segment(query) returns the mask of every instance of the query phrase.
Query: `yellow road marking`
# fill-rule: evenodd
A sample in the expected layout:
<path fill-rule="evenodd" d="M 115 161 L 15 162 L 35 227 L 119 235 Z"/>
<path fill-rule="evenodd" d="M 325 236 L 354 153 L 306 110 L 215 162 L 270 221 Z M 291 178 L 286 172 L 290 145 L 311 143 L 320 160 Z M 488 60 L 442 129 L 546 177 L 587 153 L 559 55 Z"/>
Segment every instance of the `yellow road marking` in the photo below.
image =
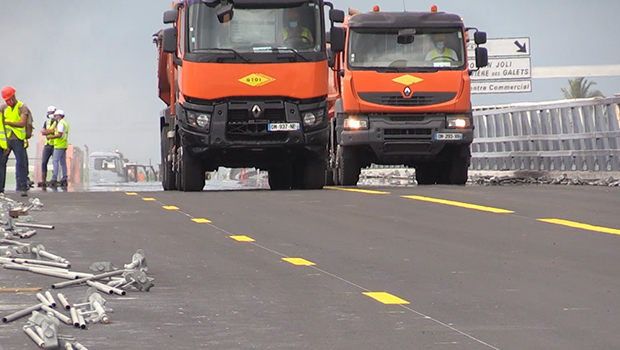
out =
<path fill-rule="evenodd" d="M 421 196 L 417 196 L 413 195 L 414 196 L 401 196 L 404 198 L 430 202 L 448 205 L 470 209 L 495 213 L 502 214 L 514 213 L 514 211 L 503 209 L 484 206 L 466 203 L 435 198 Z"/>
<path fill-rule="evenodd" d="M 146 198 L 141 199 L 144 201 L 155 201 L 155 198 L 146 197 Z"/>
<path fill-rule="evenodd" d="M 126 192 L 126 195 L 131 196 L 135 196 L 138 194 L 134 192 Z"/>
<path fill-rule="evenodd" d="M 384 304 L 409 304 L 409 302 L 405 300 L 388 293 L 384 292 L 364 292 L 363 294 L 372 298 Z"/>
<path fill-rule="evenodd" d="M 229 237 L 237 241 L 242 242 L 254 242 L 255 240 L 250 237 L 243 235 L 239 235 L 235 236 L 231 236 Z"/>
<path fill-rule="evenodd" d="M 538 221 L 550 223 L 564 226 L 586 230 L 617 235 L 620 235 L 620 229 L 609 228 L 607 227 L 597 226 L 576 222 L 561 219 L 549 218 L 543 219 L 537 219 Z"/>
<path fill-rule="evenodd" d="M 179 210 L 179 208 L 173 205 L 168 205 L 170 206 L 162 206 L 164 209 L 169 210 Z"/>
<path fill-rule="evenodd" d="M 316 265 L 316 264 L 310 261 L 306 260 L 302 258 L 282 258 L 282 260 L 286 261 L 294 265 L 301 266 L 311 266 Z"/>
<path fill-rule="evenodd" d="M 200 223 L 212 223 L 212 221 L 204 218 L 193 218 L 191 219 L 193 222 Z"/>
<path fill-rule="evenodd" d="M 325 187 L 325 189 L 329 189 L 336 190 L 354 192 L 369 194 L 390 194 L 390 192 L 379 191 L 373 190 L 360 189 L 352 188 L 332 187 Z"/>

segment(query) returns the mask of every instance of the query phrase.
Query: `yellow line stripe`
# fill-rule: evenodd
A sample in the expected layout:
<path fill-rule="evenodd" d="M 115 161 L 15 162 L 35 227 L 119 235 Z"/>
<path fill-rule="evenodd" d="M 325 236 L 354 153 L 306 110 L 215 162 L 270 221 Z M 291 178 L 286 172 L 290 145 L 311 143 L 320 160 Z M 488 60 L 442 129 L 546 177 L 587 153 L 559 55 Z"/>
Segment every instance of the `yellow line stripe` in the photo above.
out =
<path fill-rule="evenodd" d="M 155 201 L 155 198 L 145 197 L 147 198 L 142 198 L 143 201 Z"/>
<path fill-rule="evenodd" d="M 514 211 L 503 209 L 484 206 L 466 203 L 435 198 L 419 196 L 401 196 L 405 198 L 417 200 L 436 203 L 448 205 L 470 209 L 501 214 L 515 213 Z"/>
<path fill-rule="evenodd" d="M 359 189 L 351 188 L 331 187 L 324 187 L 325 189 L 329 189 L 343 191 L 355 192 L 359 193 L 372 194 L 390 194 L 390 192 L 379 191 L 373 190 Z"/>
<path fill-rule="evenodd" d="M 611 234 L 620 235 L 620 229 L 609 228 L 607 227 L 597 226 L 576 222 L 560 219 L 548 218 L 543 219 L 537 219 L 538 221 L 560 225 L 575 228 L 592 231 Z"/>
<path fill-rule="evenodd" d="M 131 196 L 135 196 L 138 194 L 134 192 L 126 192 L 126 195 Z"/>
<path fill-rule="evenodd" d="M 235 236 L 231 236 L 229 237 L 237 241 L 242 242 L 254 242 L 255 240 L 250 237 L 242 235 L 239 235 Z"/>
<path fill-rule="evenodd" d="M 306 260 L 302 258 L 282 258 L 282 260 L 286 261 L 294 265 L 301 266 L 311 266 L 316 265 L 316 264 L 310 261 Z"/>
<path fill-rule="evenodd" d="M 363 294 L 372 298 L 384 304 L 409 304 L 409 302 L 405 300 L 388 293 L 384 292 L 364 292 Z"/>
<path fill-rule="evenodd" d="M 173 205 L 168 205 L 170 206 L 162 206 L 164 209 L 169 210 L 179 210 L 179 208 L 178 207 Z"/>
<path fill-rule="evenodd" d="M 193 218 L 191 219 L 193 222 L 200 223 L 212 223 L 212 221 L 204 218 Z"/>

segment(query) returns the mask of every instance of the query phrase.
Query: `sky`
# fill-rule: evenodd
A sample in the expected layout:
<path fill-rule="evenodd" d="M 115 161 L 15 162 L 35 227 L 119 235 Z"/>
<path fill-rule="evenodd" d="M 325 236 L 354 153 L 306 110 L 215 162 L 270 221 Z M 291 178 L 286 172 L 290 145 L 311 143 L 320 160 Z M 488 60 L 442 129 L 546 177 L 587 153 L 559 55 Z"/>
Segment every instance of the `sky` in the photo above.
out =
<path fill-rule="evenodd" d="M 70 143 L 83 149 L 86 144 L 91 152 L 121 150 L 130 161 L 158 164 L 160 160 L 159 112 L 166 106 L 157 96 L 157 51 L 151 35 L 163 27 L 162 14 L 171 7 L 172 0 L 0 0 L 0 31 L 3 35 L 0 52 L 0 85 L 13 85 L 17 91 L 17 97 L 29 106 L 32 111 L 37 129 L 44 123 L 47 105 L 54 105 L 64 110 L 70 127 Z M 617 25 L 620 1 L 614 0 L 581 1 L 575 0 L 434 0 L 430 1 L 404 0 L 407 11 L 426 11 L 435 3 L 441 11 L 461 14 L 466 24 L 487 32 L 489 38 L 530 37 L 532 66 L 597 65 L 620 64 L 620 49 Z M 531 93 L 480 95 L 472 96 L 473 106 L 562 99 L 561 87 L 567 87 L 567 79 L 534 79 Z M 369 11 L 380 2 L 382 11 L 403 11 L 403 0 L 332 0 L 336 8 L 345 9 L 351 7 L 363 11 Z M 595 87 L 607 96 L 620 93 L 620 77 L 594 77 Z"/>

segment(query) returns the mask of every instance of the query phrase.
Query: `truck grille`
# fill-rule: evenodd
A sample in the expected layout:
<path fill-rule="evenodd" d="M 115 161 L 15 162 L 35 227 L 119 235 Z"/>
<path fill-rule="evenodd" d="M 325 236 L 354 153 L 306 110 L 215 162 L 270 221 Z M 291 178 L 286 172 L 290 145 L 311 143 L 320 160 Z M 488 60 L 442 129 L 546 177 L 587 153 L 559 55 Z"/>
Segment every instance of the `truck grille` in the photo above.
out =
<path fill-rule="evenodd" d="M 384 135 L 385 139 L 431 139 L 432 135 L 432 129 L 426 128 L 400 128 L 396 129 L 384 129 Z"/>
<path fill-rule="evenodd" d="M 288 132 L 268 132 L 268 123 L 277 123 L 286 121 L 285 109 L 265 109 L 259 117 L 255 118 L 250 109 L 243 109 L 229 109 L 226 127 L 226 135 L 228 140 L 235 141 L 262 142 L 282 142 L 287 140 Z"/>
<path fill-rule="evenodd" d="M 411 97 L 405 98 L 401 93 L 387 92 L 360 92 L 359 97 L 364 101 L 376 104 L 391 106 L 411 107 L 433 105 L 448 102 L 456 97 L 456 92 L 414 92 Z"/>
<path fill-rule="evenodd" d="M 431 152 L 431 143 L 384 143 L 384 153 L 404 153 L 406 154 L 417 153 L 425 154 Z"/>

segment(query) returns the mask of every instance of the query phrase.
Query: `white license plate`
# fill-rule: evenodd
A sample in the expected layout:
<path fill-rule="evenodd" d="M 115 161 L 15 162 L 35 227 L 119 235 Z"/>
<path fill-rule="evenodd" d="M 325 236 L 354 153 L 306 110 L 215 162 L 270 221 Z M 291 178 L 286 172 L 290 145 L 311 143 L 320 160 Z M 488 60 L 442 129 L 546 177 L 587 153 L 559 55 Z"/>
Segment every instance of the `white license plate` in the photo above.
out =
<path fill-rule="evenodd" d="M 293 131 L 300 130 L 300 123 L 272 123 L 268 124 L 268 131 Z"/>
<path fill-rule="evenodd" d="M 436 133 L 435 135 L 435 139 L 438 140 L 462 140 L 463 138 L 463 134 L 459 133 Z"/>

